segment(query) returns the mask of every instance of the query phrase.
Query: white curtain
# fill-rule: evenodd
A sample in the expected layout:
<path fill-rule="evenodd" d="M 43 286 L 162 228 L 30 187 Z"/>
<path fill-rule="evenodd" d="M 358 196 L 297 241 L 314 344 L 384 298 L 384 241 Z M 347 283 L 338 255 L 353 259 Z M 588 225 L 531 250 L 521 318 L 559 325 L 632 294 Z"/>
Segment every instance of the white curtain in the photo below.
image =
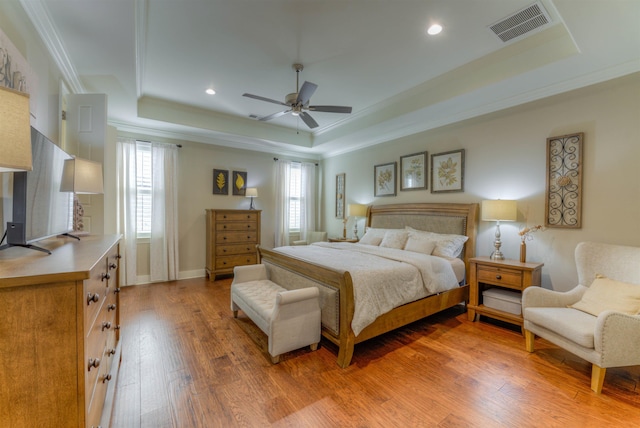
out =
<path fill-rule="evenodd" d="M 276 160 L 276 166 L 275 183 L 276 189 L 275 193 L 276 197 L 275 204 L 275 247 L 284 246 L 289 245 L 289 187 L 291 162 L 284 160 Z"/>
<path fill-rule="evenodd" d="M 274 243 L 276 247 L 289 245 L 290 190 L 291 170 L 292 162 L 285 160 L 278 160 L 276 163 L 276 193 L 276 199 L 275 216 L 276 222 Z M 300 239 L 307 239 L 307 232 L 315 230 L 316 226 L 316 166 L 312 163 L 302 163 L 300 177 L 301 181 L 300 186 L 301 191 L 300 198 Z"/>
<path fill-rule="evenodd" d="M 151 151 L 152 185 L 152 205 L 150 247 L 150 281 L 164 281 L 177 279 L 179 270 L 178 266 L 177 189 L 177 146 L 170 144 L 152 143 Z M 117 148 L 118 182 L 118 232 L 123 235 L 121 267 L 121 285 L 133 285 L 137 283 L 137 172 L 137 156 L 136 141 L 131 139 L 119 139 Z"/>
<path fill-rule="evenodd" d="M 120 285 L 134 285 L 137 281 L 137 233 L 136 229 L 137 195 L 137 180 L 136 169 L 137 161 L 135 140 L 129 139 L 120 139 L 117 146 L 117 186 L 118 192 L 117 207 L 118 216 L 117 221 L 117 230 L 123 237 L 120 249 L 121 254 L 120 265 Z"/>
<path fill-rule="evenodd" d="M 307 240 L 307 232 L 316 230 L 316 202 L 316 166 L 312 163 L 305 163 L 303 162 L 301 166 L 301 201 L 300 224 L 300 240 Z"/>
<path fill-rule="evenodd" d="M 176 280 L 178 276 L 178 233 L 177 222 L 178 218 L 177 209 L 177 146 L 169 144 L 152 143 L 152 217 L 150 243 L 150 281 L 159 281 Z"/>

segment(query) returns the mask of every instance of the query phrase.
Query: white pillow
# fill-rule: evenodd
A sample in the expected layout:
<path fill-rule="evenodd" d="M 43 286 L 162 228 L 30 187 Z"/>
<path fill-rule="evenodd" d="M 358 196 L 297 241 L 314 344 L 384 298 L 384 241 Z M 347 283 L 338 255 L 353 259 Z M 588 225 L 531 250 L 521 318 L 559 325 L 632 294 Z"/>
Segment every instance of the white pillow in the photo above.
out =
<path fill-rule="evenodd" d="M 568 306 L 598 317 L 601 312 L 608 310 L 612 310 L 630 315 L 638 315 L 640 312 L 640 286 L 611 279 L 597 273 L 596 278 L 583 295 L 580 301 Z"/>
<path fill-rule="evenodd" d="M 373 228 L 367 227 L 364 236 L 360 238 L 359 243 L 362 244 L 378 246 L 381 242 L 387 229 Z"/>
<path fill-rule="evenodd" d="M 436 245 L 436 241 L 418 235 L 410 231 L 404 249 L 409 251 L 431 255 Z"/>
<path fill-rule="evenodd" d="M 408 232 L 403 229 L 392 229 L 386 231 L 382 240 L 379 247 L 384 247 L 400 249 L 404 249 L 406 243 L 408 238 Z"/>
<path fill-rule="evenodd" d="M 426 239 L 430 239 L 436 242 L 435 248 L 432 252 L 433 255 L 443 257 L 451 257 L 456 258 L 461 254 L 464 244 L 468 239 L 468 237 L 463 235 L 449 234 L 441 234 L 433 232 L 421 231 L 407 226 L 406 229 L 422 236 Z"/>

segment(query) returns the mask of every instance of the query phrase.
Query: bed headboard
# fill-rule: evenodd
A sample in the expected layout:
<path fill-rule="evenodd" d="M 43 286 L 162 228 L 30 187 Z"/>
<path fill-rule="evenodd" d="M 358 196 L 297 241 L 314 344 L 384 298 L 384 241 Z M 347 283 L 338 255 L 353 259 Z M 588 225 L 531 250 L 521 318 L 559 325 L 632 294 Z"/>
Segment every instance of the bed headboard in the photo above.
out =
<path fill-rule="evenodd" d="M 413 203 L 407 204 L 373 205 L 368 207 L 366 225 L 375 228 L 396 228 L 401 229 L 409 226 L 416 229 L 440 233 L 465 235 L 469 238 L 465 245 L 462 256 L 468 270 L 470 258 L 475 257 L 478 204 L 438 203 Z"/>

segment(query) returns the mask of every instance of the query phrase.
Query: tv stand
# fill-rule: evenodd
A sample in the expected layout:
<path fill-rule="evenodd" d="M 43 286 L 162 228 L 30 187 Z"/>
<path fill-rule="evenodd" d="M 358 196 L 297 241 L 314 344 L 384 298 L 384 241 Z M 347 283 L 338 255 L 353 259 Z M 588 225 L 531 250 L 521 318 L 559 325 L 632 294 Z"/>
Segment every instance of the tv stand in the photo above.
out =
<path fill-rule="evenodd" d="M 79 241 L 82 239 L 80 237 L 70 233 L 64 233 L 59 236 L 64 236 L 74 238 Z"/>
<path fill-rule="evenodd" d="M 47 250 L 47 249 L 30 244 L 7 244 L 0 246 L 0 251 L 12 247 L 21 247 L 39 251 L 44 252 L 50 255 L 51 251 Z"/>

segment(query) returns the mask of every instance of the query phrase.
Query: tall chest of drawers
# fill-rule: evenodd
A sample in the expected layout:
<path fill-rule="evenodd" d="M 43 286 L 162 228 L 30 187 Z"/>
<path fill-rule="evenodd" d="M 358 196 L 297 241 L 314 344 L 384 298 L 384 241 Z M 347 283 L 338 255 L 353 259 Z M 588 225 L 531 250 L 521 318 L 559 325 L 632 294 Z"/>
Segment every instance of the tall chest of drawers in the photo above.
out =
<path fill-rule="evenodd" d="M 120 343 L 118 270 L 119 260 L 119 236 L 87 236 L 78 241 L 67 238 L 57 238 L 38 242 L 38 246 L 50 249 L 51 255 L 19 247 L 10 248 L 0 252 L 0 306 L 3 311 L 3 320 L 0 324 L 0 426 L 25 427 L 108 427 L 109 421 L 112 400 L 120 361 L 121 349 Z"/>
<path fill-rule="evenodd" d="M 257 263 L 257 254 L 256 245 L 260 244 L 260 232 L 261 210 L 227 210 L 207 209 L 206 214 L 206 269 L 207 275 L 212 282 L 217 275 L 233 273 L 233 268 L 237 266 L 253 264 Z"/>

